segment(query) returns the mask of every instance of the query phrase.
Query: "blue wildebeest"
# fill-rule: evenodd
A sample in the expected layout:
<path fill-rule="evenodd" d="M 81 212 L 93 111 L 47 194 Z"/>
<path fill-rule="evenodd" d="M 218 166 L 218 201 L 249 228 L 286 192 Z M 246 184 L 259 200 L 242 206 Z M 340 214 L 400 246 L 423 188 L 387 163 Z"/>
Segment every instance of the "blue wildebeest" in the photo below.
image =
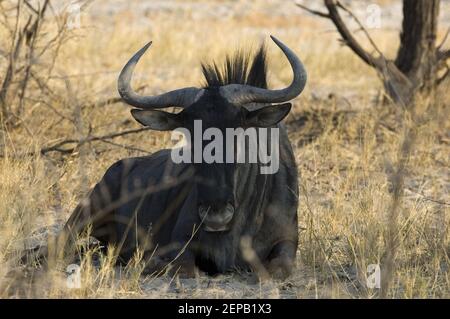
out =
<path fill-rule="evenodd" d="M 202 65 L 206 83 L 202 88 L 184 88 L 154 96 L 141 96 L 132 90 L 130 84 L 134 67 L 151 43 L 136 53 L 123 68 L 118 80 L 118 91 L 125 102 L 134 107 L 130 112 L 137 121 L 153 130 L 165 131 L 183 128 L 194 135 L 194 120 L 202 120 L 202 130 L 214 127 L 223 132 L 228 128 L 266 128 L 279 130 L 279 170 L 273 174 L 262 174 L 260 170 L 261 163 L 248 162 L 232 163 L 221 161 L 215 162 L 173 163 L 170 150 L 161 150 L 150 156 L 123 159 L 113 164 L 83 202 L 75 210 L 66 224 L 62 234 L 68 243 L 90 226 L 91 235 L 106 245 L 114 245 L 118 251 L 120 261 L 128 262 L 139 248 L 147 262 L 147 270 L 151 272 L 170 262 L 181 274 L 192 276 L 196 267 L 210 274 L 221 273 L 234 269 L 250 269 L 282 279 L 290 274 L 294 266 L 298 241 L 297 211 L 298 203 L 298 175 L 293 152 L 284 126 L 280 123 L 289 113 L 292 104 L 284 103 L 301 94 L 306 82 L 306 72 L 302 63 L 294 52 L 276 38 L 271 38 L 283 52 L 293 69 L 293 81 L 286 89 L 268 90 L 266 78 L 267 68 L 265 46 L 261 47 L 253 57 L 240 53 L 226 59 L 222 68 L 216 64 Z M 178 113 L 169 113 L 158 109 L 176 107 L 183 109 Z"/>

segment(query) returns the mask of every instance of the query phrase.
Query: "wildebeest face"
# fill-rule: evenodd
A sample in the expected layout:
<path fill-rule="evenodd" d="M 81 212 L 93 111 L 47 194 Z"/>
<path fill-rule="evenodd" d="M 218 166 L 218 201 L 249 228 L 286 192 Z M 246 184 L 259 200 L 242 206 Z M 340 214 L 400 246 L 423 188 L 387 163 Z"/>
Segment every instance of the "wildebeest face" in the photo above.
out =
<path fill-rule="evenodd" d="M 245 129 L 249 127 L 267 127 L 274 126 L 286 116 L 290 110 L 291 104 L 267 106 L 255 111 L 249 111 L 244 107 L 230 103 L 221 96 L 218 89 L 207 89 L 196 102 L 179 113 L 175 114 L 151 110 L 133 110 L 132 114 L 139 122 L 156 130 L 172 130 L 182 128 L 189 132 L 191 155 L 191 162 L 194 166 L 198 190 L 198 213 L 203 222 L 205 230 L 210 232 L 227 231 L 231 225 L 236 208 L 235 193 L 235 183 L 237 171 L 242 163 L 237 163 L 236 157 L 238 146 L 236 142 L 235 135 L 231 136 L 226 131 L 230 129 L 234 130 L 240 128 Z M 203 151 L 215 140 L 220 138 L 220 143 L 216 144 L 211 152 L 215 160 L 210 162 Z M 201 158 L 196 157 L 196 152 L 202 156 Z M 208 132 L 216 132 L 208 135 Z M 230 155 L 234 160 L 230 161 Z"/>
<path fill-rule="evenodd" d="M 217 90 L 206 90 L 202 98 L 182 112 L 184 127 L 190 131 L 190 144 L 193 148 L 192 155 L 192 160 L 195 170 L 195 176 L 197 183 L 198 205 L 198 214 L 204 225 L 203 229 L 208 232 L 219 232 L 229 230 L 236 210 L 235 191 L 235 185 L 236 163 L 227 163 L 227 144 L 234 142 L 227 140 L 226 128 L 233 129 L 242 126 L 242 110 L 238 107 L 229 103 L 221 97 Z M 215 141 L 221 141 L 211 150 L 214 160 L 203 157 L 200 162 L 195 156 L 195 148 L 202 147 L 197 152 L 205 150 L 210 143 Z M 207 131 L 216 132 L 209 136 Z M 201 127 L 197 124 L 201 122 Z"/>

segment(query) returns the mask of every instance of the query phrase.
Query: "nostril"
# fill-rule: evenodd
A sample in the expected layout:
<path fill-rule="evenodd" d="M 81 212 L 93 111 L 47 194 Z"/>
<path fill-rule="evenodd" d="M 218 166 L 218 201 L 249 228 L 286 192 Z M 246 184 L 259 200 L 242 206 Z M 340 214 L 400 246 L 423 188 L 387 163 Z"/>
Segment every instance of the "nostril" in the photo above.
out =
<path fill-rule="evenodd" d="M 230 225 L 234 215 L 235 210 L 233 204 L 227 204 L 223 205 L 222 204 L 220 209 L 215 209 L 210 205 L 207 206 L 201 205 L 198 208 L 198 213 L 204 225 L 204 230 L 207 232 L 218 232 L 225 231 L 229 230 Z"/>
<path fill-rule="evenodd" d="M 223 221 L 222 222 L 223 224 L 227 224 L 232 220 L 233 216 L 233 214 L 231 213 L 229 214 L 228 214 L 223 217 Z"/>
<path fill-rule="evenodd" d="M 205 219 L 207 215 L 210 210 L 210 207 L 208 206 L 200 205 L 198 209 L 198 212 L 201 219 Z"/>
<path fill-rule="evenodd" d="M 223 214 L 223 222 L 226 224 L 228 224 L 232 219 L 234 215 L 234 207 L 228 207 L 228 205 Z"/>
<path fill-rule="evenodd" d="M 228 224 L 232 219 L 234 215 L 234 210 L 233 210 L 225 208 L 217 211 L 212 210 L 208 213 L 204 219 L 206 222 L 211 223 L 217 224 L 224 225 Z"/>

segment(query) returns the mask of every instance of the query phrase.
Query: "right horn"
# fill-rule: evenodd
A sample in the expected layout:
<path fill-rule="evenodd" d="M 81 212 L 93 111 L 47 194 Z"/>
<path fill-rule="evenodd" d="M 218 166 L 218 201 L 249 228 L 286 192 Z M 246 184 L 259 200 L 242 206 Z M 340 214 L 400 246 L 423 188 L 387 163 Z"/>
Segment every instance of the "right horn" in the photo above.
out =
<path fill-rule="evenodd" d="M 278 90 L 272 90 L 255 87 L 249 85 L 231 84 L 224 86 L 220 88 L 221 95 L 229 101 L 229 102 L 241 105 L 249 103 L 282 103 L 293 99 L 299 95 L 303 90 L 307 81 L 307 74 L 303 64 L 294 52 L 279 40 L 272 36 L 270 36 L 275 43 L 283 52 L 287 58 L 292 68 L 294 77 L 292 83 L 286 88 Z"/>

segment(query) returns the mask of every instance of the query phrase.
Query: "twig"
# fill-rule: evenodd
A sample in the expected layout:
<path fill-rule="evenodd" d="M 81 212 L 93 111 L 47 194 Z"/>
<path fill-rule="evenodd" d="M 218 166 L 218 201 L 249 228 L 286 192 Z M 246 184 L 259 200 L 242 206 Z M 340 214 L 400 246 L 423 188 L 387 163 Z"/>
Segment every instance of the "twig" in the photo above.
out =
<path fill-rule="evenodd" d="M 100 141 L 111 145 L 125 149 L 132 151 L 136 151 L 148 154 L 150 154 L 152 153 L 148 151 L 143 149 L 132 146 L 117 143 L 104 139 L 102 139 L 98 141 Z"/>
<path fill-rule="evenodd" d="M 57 152 L 66 153 L 70 153 L 80 146 L 90 142 L 98 141 L 102 141 L 132 134 L 136 134 L 150 130 L 151 129 L 147 127 L 143 127 L 145 128 L 133 129 L 117 133 L 109 134 L 101 136 L 90 136 L 86 138 L 82 139 L 67 139 L 48 147 L 41 149 L 39 153 L 43 155 L 47 153 L 56 151 Z M 77 144 L 77 146 L 71 149 L 63 149 L 62 147 L 69 144 L 73 144 Z"/>
<path fill-rule="evenodd" d="M 438 56 L 438 60 L 441 61 L 442 61 L 446 60 L 450 58 L 450 50 L 445 50 L 447 51 L 439 51 L 437 55 Z"/>
<path fill-rule="evenodd" d="M 87 143 L 98 141 L 104 142 L 125 148 L 131 149 L 137 151 L 148 153 L 150 152 L 140 149 L 136 148 L 118 144 L 114 144 L 107 140 L 129 135 L 136 134 L 150 130 L 147 126 L 143 128 L 127 130 L 122 132 L 104 135 L 102 136 L 89 136 L 83 139 L 67 139 L 50 146 L 41 149 L 37 151 L 20 154 L 17 157 L 33 156 L 37 154 L 44 155 L 51 152 L 58 152 L 62 154 L 69 154 L 73 153 L 76 149 L 83 145 Z M 70 144 L 76 144 L 75 147 L 65 149 L 63 147 Z M 5 157 L 5 154 L 0 154 L 0 158 Z"/>
<path fill-rule="evenodd" d="M 437 80 L 437 85 L 439 85 L 443 83 L 445 79 L 449 76 L 450 72 L 450 68 L 447 64 L 446 66 L 446 70 L 444 74 Z"/>
<path fill-rule="evenodd" d="M 325 5 L 328 11 L 328 14 L 307 8 L 305 6 L 296 4 L 301 8 L 311 13 L 319 16 L 325 18 L 329 19 L 333 22 L 341 36 L 345 44 L 366 63 L 374 67 L 380 68 L 380 61 L 378 60 L 364 49 L 357 41 L 353 36 L 344 22 L 341 17 L 338 11 L 338 4 L 333 0 L 324 0 Z"/>
<path fill-rule="evenodd" d="M 9 64 L 7 68 L 6 73 L 2 85 L 0 89 L 0 105 L 1 109 L 0 118 L 0 122 L 6 123 L 9 111 L 6 100 L 10 86 L 13 80 L 15 72 L 15 64 L 20 52 L 22 45 L 24 34 L 28 27 L 31 22 L 31 15 L 23 29 L 19 31 L 19 27 L 21 11 L 21 1 L 17 4 L 16 20 L 13 39 L 12 41 L 11 50 L 9 57 Z"/>
<path fill-rule="evenodd" d="M 316 15 L 320 17 L 327 18 L 329 19 L 330 17 L 330 15 L 326 13 L 319 11 L 311 9 L 299 3 L 296 3 L 297 6 L 306 11 L 312 14 Z"/>
<path fill-rule="evenodd" d="M 324 0 L 324 4 L 328 10 L 328 14 L 317 14 L 321 17 L 326 17 L 332 21 L 342 38 L 342 41 L 361 59 L 367 64 L 375 69 L 382 80 L 386 90 L 396 103 L 400 104 L 404 107 L 410 103 L 413 97 L 411 94 L 414 85 L 408 77 L 391 61 L 386 59 L 369 34 L 357 17 L 346 7 L 337 0 Z M 355 19 L 361 29 L 369 40 L 371 44 L 379 55 L 379 57 L 374 56 L 363 48 L 350 31 L 341 16 L 338 9 L 341 9 L 350 14 L 353 19 Z M 315 10 L 310 9 L 308 11 L 314 14 Z M 299 7 L 305 9 L 301 4 Z"/>
<path fill-rule="evenodd" d="M 115 97 L 111 98 L 108 98 L 104 100 L 99 101 L 86 104 L 81 107 L 82 109 L 96 107 L 101 107 L 109 105 L 118 103 L 123 102 L 123 99 L 120 97 Z M 144 86 L 140 86 L 137 90 L 138 92 L 143 90 L 148 86 L 146 85 L 142 85 Z"/>
<path fill-rule="evenodd" d="M 420 196 L 425 200 L 428 201 L 441 205 L 446 206 L 450 206 L 450 202 L 447 202 L 435 199 L 427 196 L 422 193 L 415 191 L 410 188 L 405 188 L 410 192 L 416 194 Z"/>
<path fill-rule="evenodd" d="M 38 10 L 33 7 L 28 1 L 24 1 L 25 5 L 36 14 L 40 13 L 38 11 Z"/>
<path fill-rule="evenodd" d="M 369 41 L 373 47 L 381 57 L 385 60 L 384 55 L 378 47 L 372 38 L 367 30 L 355 14 L 347 7 L 338 1 L 337 4 L 338 7 L 342 9 L 346 12 L 354 19 Z"/>
<path fill-rule="evenodd" d="M 450 27 L 449 27 L 446 32 L 446 34 L 445 34 L 443 39 L 439 45 L 437 46 L 437 50 L 440 50 L 443 46 L 447 40 L 448 37 L 450 33 Z"/>
<path fill-rule="evenodd" d="M 19 116 L 22 112 L 24 107 L 23 102 L 24 104 L 24 99 L 30 76 L 31 70 L 34 64 L 33 60 L 36 43 L 39 33 L 41 25 L 42 25 L 41 20 L 43 20 L 49 1 L 50 0 L 46 0 L 42 8 L 37 12 L 37 16 L 33 25 L 31 29 L 27 33 L 27 43 L 28 47 L 27 58 L 27 64 L 25 70 L 25 75 L 21 85 L 21 90 L 19 96 L 19 106 L 17 112 Z M 24 2 L 29 5 L 27 1 Z"/>

